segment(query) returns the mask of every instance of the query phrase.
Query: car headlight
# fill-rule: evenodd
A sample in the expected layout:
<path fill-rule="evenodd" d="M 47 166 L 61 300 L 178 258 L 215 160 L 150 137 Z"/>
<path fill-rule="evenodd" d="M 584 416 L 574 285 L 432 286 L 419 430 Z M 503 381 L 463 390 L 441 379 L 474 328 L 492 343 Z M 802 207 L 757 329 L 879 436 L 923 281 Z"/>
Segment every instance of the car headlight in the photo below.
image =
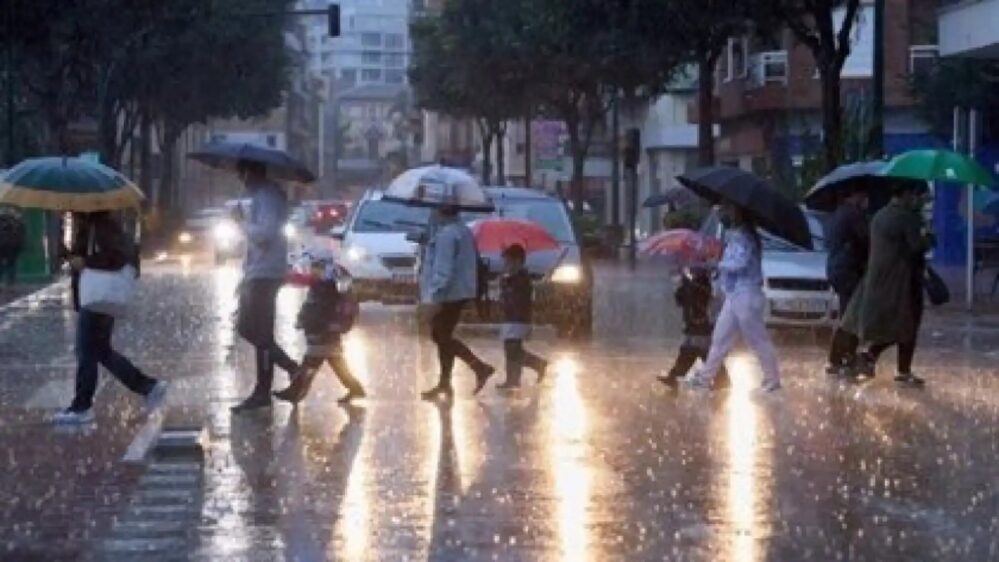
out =
<path fill-rule="evenodd" d="M 552 280 L 554 283 L 565 284 L 579 284 L 583 279 L 583 273 L 581 268 L 576 265 L 567 265 L 560 265 L 552 274 Z"/>
<path fill-rule="evenodd" d="M 292 223 L 286 223 L 283 229 L 284 236 L 288 239 L 295 239 L 297 236 L 297 228 Z"/>
<path fill-rule="evenodd" d="M 232 243 L 238 235 L 238 229 L 234 223 L 227 221 L 217 223 L 213 230 L 213 235 L 216 241 L 224 245 Z"/>
<path fill-rule="evenodd" d="M 363 261 L 367 259 L 368 255 L 367 251 L 362 247 L 352 246 L 347 249 L 346 254 L 348 260 L 352 262 L 359 262 Z"/>
<path fill-rule="evenodd" d="M 178 241 L 183 245 L 189 244 L 193 241 L 193 237 L 191 233 L 186 231 L 181 231 L 178 236 Z"/>

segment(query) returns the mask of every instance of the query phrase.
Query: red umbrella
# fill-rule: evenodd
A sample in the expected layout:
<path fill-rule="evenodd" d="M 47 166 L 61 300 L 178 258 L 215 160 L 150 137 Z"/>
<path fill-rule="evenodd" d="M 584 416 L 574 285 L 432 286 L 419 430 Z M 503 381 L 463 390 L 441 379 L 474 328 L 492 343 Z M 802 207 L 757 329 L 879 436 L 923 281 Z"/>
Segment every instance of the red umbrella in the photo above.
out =
<path fill-rule="evenodd" d="M 679 265 L 695 265 L 704 264 L 715 261 L 720 258 L 723 248 L 722 243 L 715 238 L 687 229 L 671 229 L 656 234 L 645 240 L 640 244 L 639 251 L 644 256 L 665 258 Z"/>
<path fill-rule="evenodd" d="M 517 244 L 522 246 L 526 253 L 545 251 L 558 250 L 561 246 L 545 228 L 536 223 L 523 220 L 507 218 L 489 218 L 474 222 L 470 226 L 475 238 L 478 250 L 482 253 L 498 253 L 511 246 Z"/>

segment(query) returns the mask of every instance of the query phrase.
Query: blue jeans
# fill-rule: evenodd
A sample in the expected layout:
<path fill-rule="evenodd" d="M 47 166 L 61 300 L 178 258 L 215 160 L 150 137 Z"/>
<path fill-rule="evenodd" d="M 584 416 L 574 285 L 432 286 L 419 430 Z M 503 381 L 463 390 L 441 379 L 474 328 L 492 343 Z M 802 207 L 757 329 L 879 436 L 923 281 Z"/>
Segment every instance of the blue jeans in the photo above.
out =
<path fill-rule="evenodd" d="M 111 340 L 114 324 L 114 317 L 81 308 L 78 315 L 76 342 L 76 350 L 78 361 L 78 367 L 76 377 L 76 395 L 69 409 L 78 411 L 87 410 L 91 408 L 97 384 L 98 364 L 102 365 L 116 378 L 131 391 L 141 395 L 147 395 L 157 381 L 145 375 L 126 358 L 113 350 Z"/>

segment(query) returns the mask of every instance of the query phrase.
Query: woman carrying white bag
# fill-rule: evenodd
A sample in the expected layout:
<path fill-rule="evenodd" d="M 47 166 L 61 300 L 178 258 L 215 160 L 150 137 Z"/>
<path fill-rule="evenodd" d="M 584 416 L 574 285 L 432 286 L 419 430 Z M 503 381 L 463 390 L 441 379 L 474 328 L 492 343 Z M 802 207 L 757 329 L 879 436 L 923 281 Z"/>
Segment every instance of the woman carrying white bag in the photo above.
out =
<path fill-rule="evenodd" d="M 75 222 L 79 223 L 67 260 L 73 271 L 72 279 L 74 307 L 78 312 L 76 347 L 78 361 L 75 398 L 67 409 L 55 415 L 53 421 L 58 424 L 83 424 L 93 422 L 92 404 L 97 385 L 98 365 L 102 365 L 123 384 L 132 391 L 145 397 L 147 408 L 154 408 L 164 400 L 167 383 L 147 376 L 126 358 L 114 350 L 111 343 L 115 317 L 125 314 L 138 272 L 138 256 L 117 222 L 108 212 L 75 215 Z"/>

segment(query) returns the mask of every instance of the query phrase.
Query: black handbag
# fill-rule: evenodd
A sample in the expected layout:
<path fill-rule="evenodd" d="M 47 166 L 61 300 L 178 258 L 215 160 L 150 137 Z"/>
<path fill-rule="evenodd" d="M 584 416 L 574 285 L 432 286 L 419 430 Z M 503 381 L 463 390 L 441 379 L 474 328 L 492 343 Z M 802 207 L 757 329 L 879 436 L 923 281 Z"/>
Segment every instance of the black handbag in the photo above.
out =
<path fill-rule="evenodd" d="M 931 266 L 926 266 L 925 271 L 925 280 L 924 285 L 927 297 L 932 305 L 939 306 L 950 302 L 950 292 L 946 284 L 936 271 Z"/>

